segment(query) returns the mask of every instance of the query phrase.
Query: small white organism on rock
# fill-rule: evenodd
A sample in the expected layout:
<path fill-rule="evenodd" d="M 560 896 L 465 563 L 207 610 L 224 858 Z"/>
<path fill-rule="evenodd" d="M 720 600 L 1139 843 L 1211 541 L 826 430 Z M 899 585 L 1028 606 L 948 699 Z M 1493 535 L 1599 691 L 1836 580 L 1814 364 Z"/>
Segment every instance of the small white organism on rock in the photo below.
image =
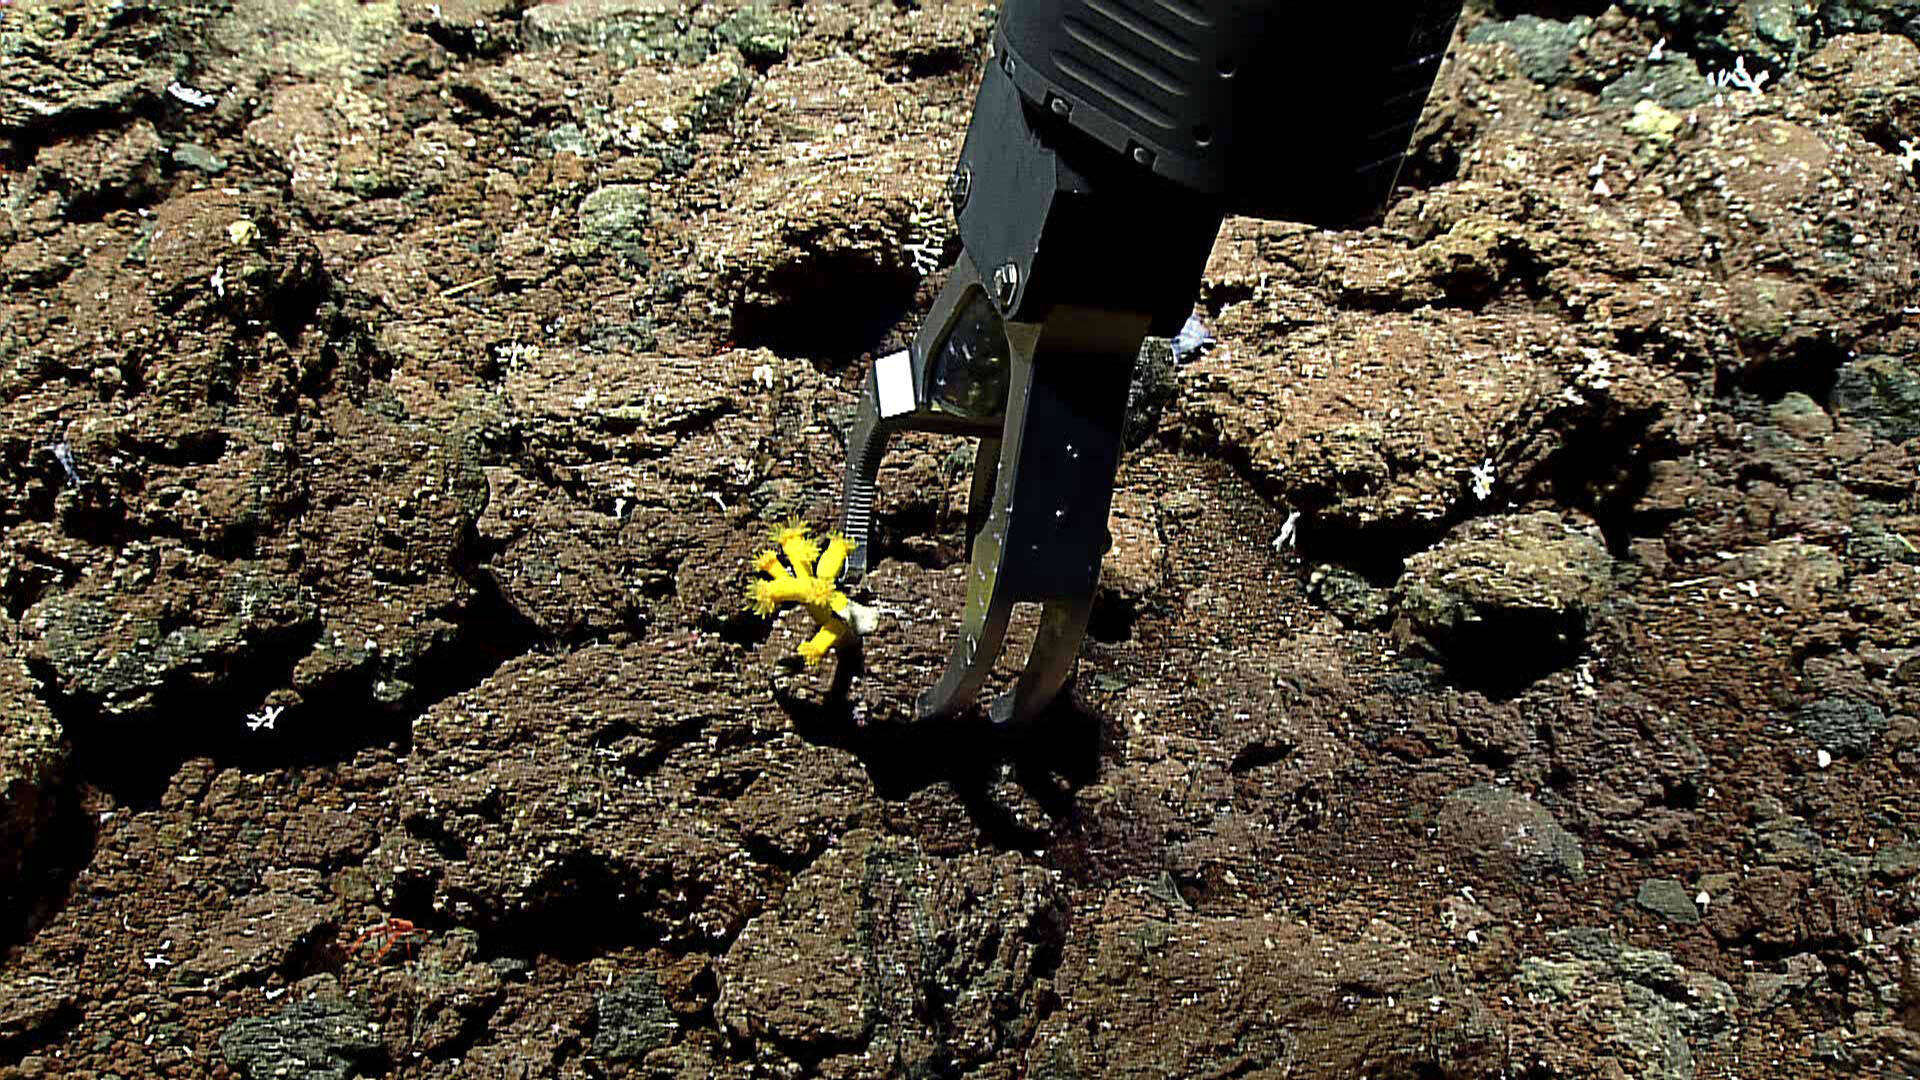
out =
<path fill-rule="evenodd" d="M 1589 362 L 1575 377 L 1575 383 L 1590 390 L 1603 391 L 1610 387 L 1613 374 L 1613 367 L 1609 358 L 1596 349 L 1590 349 L 1585 351 Z"/>
<path fill-rule="evenodd" d="M 83 485 L 77 471 L 71 445 L 64 439 L 51 445 L 49 450 L 61 466 L 68 481 L 75 489 Z"/>
<path fill-rule="evenodd" d="M 1491 495 L 1496 479 L 1494 464 L 1490 458 L 1470 469 L 1470 491 L 1478 501 L 1485 502 Z"/>
<path fill-rule="evenodd" d="M 1297 529 L 1301 514 L 1300 510 L 1293 510 L 1288 515 L 1274 539 L 1271 546 L 1277 554 L 1293 546 L 1297 539 Z"/>
<path fill-rule="evenodd" d="M 1763 91 L 1763 86 L 1770 77 L 1771 73 L 1764 71 L 1750 72 L 1745 68 L 1744 57 L 1736 57 L 1735 69 L 1717 71 L 1708 76 L 1709 85 L 1717 91 L 1723 91 L 1730 88 L 1748 91 L 1759 96 Z"/>
<path fill-rule="evenodd" d="M 211 94 L 176 82 L 170 82 L 166 89 L 168 95 L 189 106 L 198 109 L 209 108 L 217 104 L 218 98 Z"/>
<path fill-rule="evenodd" d="M 925 278 L 938 269 L 942 260 L 950 231 L 946 217 L 941 211 L 916 204 L 911 207 L 908 223 L 908 239 L 900 246 L 917 276 Z"/>

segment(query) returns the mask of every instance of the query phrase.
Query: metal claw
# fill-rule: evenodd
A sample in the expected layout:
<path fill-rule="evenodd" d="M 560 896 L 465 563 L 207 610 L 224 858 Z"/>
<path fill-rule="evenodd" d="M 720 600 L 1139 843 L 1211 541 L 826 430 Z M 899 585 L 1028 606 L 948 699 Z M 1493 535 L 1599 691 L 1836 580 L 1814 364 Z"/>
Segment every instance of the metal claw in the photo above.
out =
<path fill-rule="evenodd" d="M 1013 606 L 1024 601 L 1043 604 L 1040 626 L 1021 676 L 988 712 L 994 723 L 1025 722 L 1047 706 L 1069 678 L 1086 631 L 1101 560 L 1111 541 L 1106 527 L 1133 363 L 1149 323 L 1147 314 L 1057 306 L 1042 323 L 1004 323 L 998 318 L 977 271 L 964 256 L 910 350 L 875 362 L 850 443 L 842 517 L 843 530 L 855 546 L 846 568 L 850 578 L 867 570 L 876 474 L 890 434 L 907 428 L 979 436 L 968 518 L 970 564 L 966 604 L 947 667 L 934 687 L 919 697 L 915 715 L 922 720 L 950 716 L 976 698 L 1002 651 Z"/>
<path fill-rule="evenodd" d="M 992 438 L 1001 429 L 1006 397 L 1006 357 L 1003 334 L 976 268 L 963 252 L 910 349 L 881 358 L 870 369 L 861 405 L 850 435 L 842 508 L 842 531 L 854 545 L 844 569 L 845 582 L 856 583 L 869 567 L 873 508 L 878 470 L 892 433 L 909 429 Z"/>

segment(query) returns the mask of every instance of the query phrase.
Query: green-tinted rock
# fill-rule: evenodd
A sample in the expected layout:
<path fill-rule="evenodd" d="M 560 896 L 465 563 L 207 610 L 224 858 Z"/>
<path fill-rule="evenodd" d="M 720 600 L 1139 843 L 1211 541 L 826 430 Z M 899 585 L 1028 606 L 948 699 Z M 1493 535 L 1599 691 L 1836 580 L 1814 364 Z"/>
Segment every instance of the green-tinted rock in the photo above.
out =
<path fill-rule="evenodd" d="M 1174 379 L 1175 360 L 1170 341 L 1162 338 L 1148 338 L 1143 342 L 1133 370 L 1123 431 L 1123 443 L 1129 449 L 1136 449 L 1148 440 L 1158 428 L 1166 406 L 1173 400 L 1177 388 Z"/>
<path fill-rule="evenodd" d="M 1794 0 L 1750 0 L 1750 19 L 1753 30 L 1757 36 L 1792 56 L 1805 49 L 1808 42 L 1808 29 L 1801 19 L 1800 5 Z"/>
<path fill-rule="evenodd" d="M 611 1061 L 638 1061 L 652 1051 L 668 1044 L 678 1029 L 659 983 L 653 975 L 643 973 L 597 995 L 594 1006 L 596 1027 L 591 1046 L 594 1056 Z"/>
<path fill-rule="evenodd" d="M 226 1063 L 247 1080 L 347 1080 L 360 1070 L 373 1071 L 384 1050 L 370 1017 L 364 1011 L 338 998 L 321 996 L 295 1002 L 272 1017 L 250 1017 L 235 1022 L 220 1036 L 219 1045 Z"/>
<path fill-rule="evenodd" d="M 1572 659 L 1583 646 L 1589 622 L 1610 594 L 1613 562 L 1595 528 L 1568 521 L 1550 511 L 1479 519 L 1463 524 L 1432 549 L 1412 556 L 1395 591 L 1395 637 L 1440 659 L 1457 678 L 1474 683 L 1521 685 Z"/>
<path fill-rule="evenodd" d="M 1867 566 L 1891 564 L 1920 564 L 1920 550 L 1900 529 L 1891 527 L 1878 514 L 1860 514 L 1853 519 L 1847 541 L 1847 556 Z"/>
<path fill-rule="evenodd" d="M 1468 32 L 1468 41 L 1475 44 L 1496 43 L 1507 45 L 1518 55 L 1521 69 L 1529 78 L 1544 85 L 1556 85 L 1566 79 L 1571 70 L 1570 53 L 1591 31 L 1593 21 L 1585 15 L 1563 23 L 1530 15 L 1523 15 L 1510 21 L 1483 23 Z"/>
<path fill-rule="evenodd" d="M 1554 934 L 1554 956 L 1522 958 L 1514 983 L 1543 1008 L 1542 1022 L 1601 1026 L 1607 1051 L 1623 1059 L 1624 1074 L 1654 1080 L 1694 1080 L 1696 1048 L 1729 1030 L 1737 1000 L 1731 988 L 1718 979 L 1686 970 L 1667 952 L 1632 947 L 1617 940 L 1609 930 L 1582 928 Z"/>
<path fill-rule="evenodd" d="M 1360 627 L 1377 626 L 1385 621 L 1390 612 L 1389 596 L 1386 591 L 1375 587 L 1360 575 L 1343 567 L 1329 565 L 1317 568 L 1310 575 L 1308 586 L 1309 596 L 1350 626 Z"/>
<path fill-rule="evenodd" d="M 1861 33 L 1892 33 L 1920 41 L 1920 0 L 1826 0 L 1819 5 L 1819 21 L 1828 34 Z"/>
<path fill-rule="evenodd" d="M 1642 884 L 1635 899 L 1638 905 L 1670 922 L 1690 925 L 1700 922 L 1699 910 L 1683 884 L 1671 879 L 1649 879 Z"/>
<path fill-rule="evenodd" d="M 1906 844 L 1895 844 L 1879 848 L 1872 857 L 1871 870 L 1873 876 L 1885 881 L 1899 882 L 1908 880 L 1920 875 L 1920 847 Z"/>
<path fill-rule="evenodd" d="M 1605 86 L 1601 92 L 1601 100 L 1610 105 L 1631 106 L 1640 101 L 1650 101 L 1672 109 L 1685 109 L 1701 104 L 1712 96 L 1710 87 L 1693 61 L 1685 56 L 1669 53 L 1660 60 L 1640 63 Z"/>
<path fill-rule="evenodd" d="M 691 25 L 680 6 L 668 0 L 570 0 L 566 3 L 536 4 L 522 17 L 530 45 L 548 48 L 571 46 L 597 52 L 619 65 L 663 62 L 696 63 L 712 53 L 715 42 L 714 32 Z"/>
<path fill-rule="evenodd" d="M 1769 408 L 1769 418 L 1775 426 L 1798 439 L 1807 440 L 1822 438 L 1833 431 L 1832 418 L 1812 399 L 1803 393 L 1790 392 Z"/>
<path fill-rule="evenodd" d="M 225 170 L 227 163 L 225 159 L 201 146 L 193 143 L 177 144 L 170 152 L 170 159 L 175 166 L 197 170 L 208 174 L 217 174 Z"/>
<path fill-rule="evenodd" d="M 1836 412 L 1866 426 L 1876 434 L 1891 441 L 1899 442 L 1920 436 L 1920 371 L 1913 363 L 1886 356 L 1875 356 L 1853 361 L 1840 368 L 1833 390 L 1832 401 Z"/>
<path fill-rule="evenodd" d="M 763 68 L 785 59 L 798 36 L 798 29 L 790 16 L 774 13 L 763 7 L 749 7 L 736 12 L 721 23 L 715 30 L 720 40 L 734 45 L 749 62 Z"/>
<path fill-rule="evenodd" d="M 184 43 L 197 39 L 217 4 L 193 2 L 141 4 L 134 12 L 126 4 L 101 0 L 37 0 L 0 7 L 0 132 L 48 124 L 67 117 L 114 113 L 160 97 L 174 72 L 173 60 Z"/>
<path fill-rule="evenodd" d="M 59 693 L 79 698 L 108 718 L 130 720 L 151 717 L 173 693 L 216 691 L 234 679 L 253 677 L 251 665 L 286 648 L 292 639 L 310 637 L 317 629 L 317 610 L 295 581 L 262 564 L 235 563 L 213 581 L 158 579 L 136 589 L 120 589 L 111 578 L 55 595 L 29 610 L 23 624 L 37 638 L 36 655 L 54 673 Z"/>
<path fill-rule="evenodd" d="M 647 190 L 641 185 L 611 185 L 594 191 L 582 202 L 579 211 L 581 236 L 591 249 L 614 253 L 634 264 L 645 265 L 645 231 L 650 218 L 650 203 Z"/>
<path fill-rule="evenodd" d="M 401 28 L 398 0 L 303 0 L 299 4 L 278 0 L 233 0 L 229 13 L 212 28 L 211 39 L 232 62 L 268 75 L 282 72 L 304 77 L 338 79 L 344 74 L 369 75 L 383 67 L 382 54 Z"/>

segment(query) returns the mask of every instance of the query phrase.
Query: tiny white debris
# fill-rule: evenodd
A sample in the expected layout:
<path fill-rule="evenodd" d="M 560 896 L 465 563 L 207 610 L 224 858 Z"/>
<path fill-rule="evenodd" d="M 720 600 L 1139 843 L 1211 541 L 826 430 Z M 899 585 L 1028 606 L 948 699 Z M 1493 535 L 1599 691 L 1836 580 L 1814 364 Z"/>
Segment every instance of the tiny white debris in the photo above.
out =
<path fill-rule="evenodd" d="M 168 966 L 172 963 L 164 957 L 157 954 L 143 957 L 143 962 L 150 971 L 164 966 Z"/>
<path fill-rule="evenodd" d="M 1698 907 L 1703 909 L 1709 906 L 1712 900 L 1710 894 L 1703 889 L 1695 896 L 1695 903 Z"/>
<path fill-rule="evenodd" d="M 1647 57 L 1648 62 L 1658 62 L 1664 59 L 1664 52 L 1669 40 L 1663 37 L 1651 49 Z"/>
<path fill-rule="evenodd" d="M 1490 458 L 1484 460 L 1481 464 L 1470 469 L 1470 489 L 1477 501 L 1485 502 L 1491 495 L 1496 479 L 1494 464 Z"/>
<path fill-rule="evenodd" d="M 166 89 L 168 95 L 181 102 L 194 108 L 204 109 L 217 105 L 218 98 L 214 95 L 176 82 L 170 82 Z"/>
<path fill-rule="evenodd" d="M 210 279 L 210 284 L 218 297 L 224 298 L 225 292 L 224 266 L 217 267 Z"/>
<path fill-rule="evenodd" d="M 1297 539 L 1298 524 L 1301 517 L 1301 510 L 1292 510 L 1284 521 L 1281 528 L 1272 542 L 1273 550 L 1278 553 L 1293 547 Z"/>
<path fill-rule="evenodd" d="M 1816 756 L 1816 761 L 1818 768 L 1825 769 L 1831 766 L 1833 760 L 1832 756 L 1828 750 L 1822 748 L 1817 751 Z"/>
<path fill-rule="evenodd" d="M 1593 194 L 1604 197 L 1611 197 L 1613 194 L 1612 190 L 1606 182 L 1604 177 L 1595 180 L 1592 190 Z"/>
<path fill-rule="evenodd" d="M 230 224 L 227 230 L 230 241 L 236 246 L 246 246 L 259 236 L 259 228 L 249 219 L 242 218 Z"/>
<path fill-rule="evenodd" d="M 775 383 L 773 368 L 770 364 L 762 363 L 752 368 L 751 377 L 754 383 L 763 389 L 770 391 L 774 389 Z"/>
<path fill-rule="evenodd" d="M 277 720 L 284 711 L 285 706 L 264 706 L 259 712 L 249 714 L 246 719 L 250 731 L 257 732 L 263 729 L 271 731 L 276 729 Z"/>
<path fill-rule="evenodd" d="M 583 410 L 590 408 L 597 400 L 598 396 L 596 387 L 589 385 L 584 392 L 572 399 L 573 408 Z"/>

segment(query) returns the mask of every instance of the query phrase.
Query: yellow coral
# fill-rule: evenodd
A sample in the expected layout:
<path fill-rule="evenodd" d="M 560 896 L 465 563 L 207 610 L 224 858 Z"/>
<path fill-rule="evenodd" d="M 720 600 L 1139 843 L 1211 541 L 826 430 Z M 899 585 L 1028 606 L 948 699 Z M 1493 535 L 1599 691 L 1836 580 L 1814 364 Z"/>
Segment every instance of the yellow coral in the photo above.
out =
<path fill-rule="evenodd" d="M 852 549 L 853 545 L 845 536 L 835 533 L 829 535 L 826 548 L 820 556 L 817 564 L 816 575 L 818 579 L 831 582 L 837 580 Z"/>
<path fill-rule="evenodd" d="M 845 594 L 834 587 L 853 545 L 844 536 L 830 535 L 824 552 L 810 536 L 804 523 L 791 522 L 774 530 L 770 538 L 776 549 L 762 552 L 754 560 L 753 570 L 768 576 L 752 581 L 747 588 L 748 607 L 764 617 L 773 615 L 782 604 L 794 604 L 804 607 L 819 627 L 817 633 L 799 648 L 799 655 L 810 665 L 817 664 L 830 649 L 841 646 L 855 633 L 848 617 L 853 607 Z"/>
<path fill-rule="evenodd" d="M 773 530 L 772 540 L 798 572 L 804 573 L 816 565 L 821 553 L 819 547 L 808 535 L 808 528 L 804 523 L 793 521 Z"/>

